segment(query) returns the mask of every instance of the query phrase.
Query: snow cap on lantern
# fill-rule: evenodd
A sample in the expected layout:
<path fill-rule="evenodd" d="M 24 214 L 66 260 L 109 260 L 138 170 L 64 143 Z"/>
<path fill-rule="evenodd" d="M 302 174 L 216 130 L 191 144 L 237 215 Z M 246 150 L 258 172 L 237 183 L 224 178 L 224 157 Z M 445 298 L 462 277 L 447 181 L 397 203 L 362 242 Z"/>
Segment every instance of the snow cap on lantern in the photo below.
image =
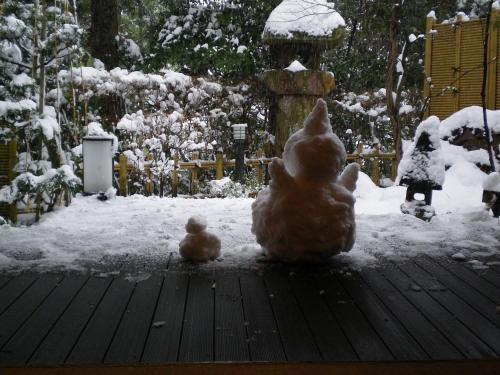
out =
<path fill-rule="evenodd" d="M 341 252 L 351 250 L 355 240 L 354 191 L 360 166 L 352 163 L 340 174 L 346 159 L 345 149 L 337 136 L 333 133 L 328 117 L 326 102 L 320 99 L 304 123 L 304 128 L 293 134 L 286 144 L 283 160 L 275 158 L 270 166 L 271 183 L 269 187 L 261 191 L 252 206 L 252 232 L 256 235 L 257 241 L 265 250 L 270 258 L 293 262 L 297 261 L 318 262 Z"/>

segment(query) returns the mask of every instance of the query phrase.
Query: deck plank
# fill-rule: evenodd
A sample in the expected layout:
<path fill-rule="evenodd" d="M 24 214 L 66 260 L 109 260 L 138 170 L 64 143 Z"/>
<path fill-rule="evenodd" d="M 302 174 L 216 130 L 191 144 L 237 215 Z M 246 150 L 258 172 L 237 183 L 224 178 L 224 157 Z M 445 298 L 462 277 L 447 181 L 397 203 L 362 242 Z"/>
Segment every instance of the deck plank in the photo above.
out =
<path fill-rule="evenodd" d="M 102 362 L 126 307 L 135 287 L 135 283 L 120 278 L 114 280 L 96 309 L 93 315 L 73 348 L 66 361 L 69 364 L 92 363 L 96 364 Z"/>
<path fill-rule="evenodd" d="M 16 277 L 3 288 L 0 291 L 0 315 L 18 298 L 34 283 L 38 276 L 31 274 L 23 274 Z"/>
<path fill-rule="evenodd" d="M 29 318 L 8 342 L 5 344 L 0 353 L 0 362 L 9 363 L 22 364 L 26 363 L 32 354 L 70 303 L 87 280 L 87 276 L 77 275 L 71 275 L 65 277 L 55 288 L 53 291 L 33 313 Z"/>
<path fill-rule="evenodd" d="M 239 279 L 237 274 L 231 273 L 232 274 L 217 275 L 215 287 L 215 349 L 215 361 L 250 361 L 249 343 L 243 310 Z M 253 332 L 254 336 L 260 334 L 259 332 Z"/>
<path fill-rule="evenodd" d="M 139 362 L 141 358 L 152 321 L 153 316 L 163 282 L 163 275 L 154 275 L 144 281 L 138 282 L 136 286 L 133 294 L 104 360 L 105 363 L 130 363 Z"/>
<path fill-rule="evenodd" d="M 63 364 L 77 340 L 99 303 L 110 284 L 112 280 L 111 278 L 100 278 L 90 277 L 87 282 L 55 325 L 37 349 L 29 361 L 30 364 Z"/>
<path fill-rule="evenodd" d="M 448 261 L 441 259 L 435 259 L 439 264 L 449 271 L 456 277 L 462 280 L 468 284 L 482 294 L 498 305 L 500 305 L 500 287 L 496 287 L 489 282 L 485 280 L 479 275 L 463 265 L 459 263 L 452 261 Z"/>
<path fill-rule="evenodd" d="M 280 268 L 265 273 L 264 279 L 269 296 L 286 355 L 289 361 L 317 361 L 322 359 L 321 354 L 300 308 L 291 290 L 291 286 L 286 275 L 286 271 Z"/>
<path fill-rule="evenodd" d="M 402 292 L 401 293 L 378 272 L 371 270 L 361 272 L 362 279 L 368 284 L 371 289 L 387 307 L 399 320 L 426 352 L 432 360 L 445 360 L 462 359 L 464 357 L 452 343 L 438 330 L 434 324 L 430 321 L 413 305 L 409 301 Z"/>
<path fill-rule="evenodd" d="M 184 324 L 178 358 L 179 362 L 205 362 L 214 360 L 214 301 L 213 276 L 203 273 L 191 275 L 190 279 L 184 320 Z"/>
<path fill-rule="evenodd" d="M 366 361 L 392 360 L 393 356 L 384 343 L 358 308 L 350 296 L 348 296 L 334 275 L 328 275 L 323 277 L 318 278 L 318 285 L 320 289 L 325 291 L 324 296 L 330 309 L 335 315 L 337 320 L 342 327 L 360 359 Z"/>
<path fill-rule="evenodd" d="M 261 332 L 257 335 L 250 334 L 249 348 L 252 361 L 284 361 L 286 358 L 280 338 L 270 302 L 262 278 L 253 273 L 245 273 L 240 278 L 241 288 L 243 299 L 243 305 L 246 318 L 248 332 Z"/>
<path fill-rule="evenodd" d="M 483 341 L 498 355 L 500 351 L 500 329 L 472 308 L 465 302 L 453 293 L 436 279 L 432 276 L 426 273 L 419 267 L 414 264 L 415 263 L 407 263 L 399 264 L 398 267 L 416 282 L 432 297 L 450 312 L 452 316 L 460 321 L 470 330 L 475 333 L 478 338 Z M 488 354 L 486 351 L 484 354 Z"/>
<path fill-rule="evenodd" d="M 384 275 L 430 320 L 436 323 L 439 328 L 457 347 L 467 358 L 474 359 L 488 357 L 495 357 L 495 352 L 490 349 L 487 345 L 473 334 L 449 312 L 437 302 L 420 286 L 415 287 L 415 282 L 400 270 L 393 266 L 388 266 L 383 268 Z"/>
<path fill-rule="evenodd" d="M 417 259 L 416 262 L 421 268 L 435 277 L 448 288 L 465 301 L 473 308 L 500 328 L 500 315 L 496 311 L 496 304 L 481 294 L 464 281 L 456 277 L 447 270 L 438 264 L 427 259 Z"/>
<path fill-rule="evenodd" d="M 188 275 L 169 271 L 165 276 L 164 283 L 153 319 L 153 325 L 148 336 L 141 361 L 145 363 L 162 363 L 177 362 L 179 345 L 183 323 L 185 306 L 188 287 Z"/>
<path fill-rule="evenodd" d="M 324 360 L 331 361 L 357 361 L 358 357 L 355 352 L 340 326 L 326 304 L 322 296 L 322 291 L 318 289 L 314 281 L 309 277 L 300 274 L 290 277 L 291 284 L 295 295 L 307 320 L 320 351 Z"/>
<path fill-rule="evenodd" d="M 362 280 L 357 272 L 353 272 L 350 277 L 339 276 L 338 279 L 353 299 L 356 304 L 364 314 L 373 327 L 378 333 L 391 352 L 394 356 L 396 360 L 426 360 L 430 358 L 421 347 L 398 320 L 382 303 L 379 299 Z"/>
<path fill-rule="evenodd" d="M 12 279 L 11 277 L 1 276 L 0 277 L 0 289 L 1 289 Z"/>
<path fill-rule="evenodd" d="M 487 269 L 477 270 L 474 271 L 480 276 L 485 279 L 497 288 L 500 288 L 500 273 L 490 268 Z"/>
<path fill-rule="evenodd" d="M 10 338 L 34 312 L 38 307 L 53 290 L 63 277 L 61 275 L 47 274 L 40 277 L 18 298 L 4 312 L 0 317 L 0 347 L 1 349 Z M 24 281 L 22 285 L 26 285 Z"/>

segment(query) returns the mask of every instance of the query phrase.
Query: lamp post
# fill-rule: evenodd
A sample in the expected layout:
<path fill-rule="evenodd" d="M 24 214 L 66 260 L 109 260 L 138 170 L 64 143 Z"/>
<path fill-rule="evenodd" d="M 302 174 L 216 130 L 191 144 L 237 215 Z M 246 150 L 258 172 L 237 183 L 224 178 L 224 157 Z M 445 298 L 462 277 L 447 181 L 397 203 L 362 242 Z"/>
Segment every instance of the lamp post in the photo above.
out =
<path fill-rule="evenodd" d="M 233 130 L 233 134 L 235 145 L 235 151 L 236 155 L 235 162 L 235 179 L 242 183 L 244 178 L 245 169 L 244 158 L 244 149 L 246 133 L 247 124 L 236 124 L 232 126 Z"/>
<path fill-rule="evenodd" d="M 89 194 L 106 193 L 107 190 L 112 187 L 113 171 L 113 139 L 105 137 L 95 136 L 88 136 L 83 138 L 83 161 L 84 183 L 84 194 Z"/>

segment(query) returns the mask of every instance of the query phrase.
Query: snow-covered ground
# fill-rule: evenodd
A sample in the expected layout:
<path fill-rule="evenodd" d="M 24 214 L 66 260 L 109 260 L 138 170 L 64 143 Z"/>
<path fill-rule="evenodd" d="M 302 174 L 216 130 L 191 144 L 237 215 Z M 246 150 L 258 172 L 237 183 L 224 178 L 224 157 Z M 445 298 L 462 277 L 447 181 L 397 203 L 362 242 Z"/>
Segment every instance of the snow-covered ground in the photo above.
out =
<path fill-rule="evenodd" d="M 222 240 L 222 259 L 218 259 L 218 266 L 259 267 L 262 251 L 251 231 L 251 205 L 254 199 L 192 199 L 133 196 L 125 198 L 119 197 L 102 203 L 94 197 L 78 196 L 70 206 L 44 216 L 39 223 L 28 227 L 12 227 L 5 225 L 0 227 L 0 271 L 27 269 L 35 270 L 80 269 L 125 256 L 145 262 L 165 264 L 171 253 L 178 260 L 178 244 L 186 236 L 185 225 L 191 215 L 202 215 L 207 217 L 209 231 L 217 235 Z M 356 266 L 375 265 L 379 256 L 409 257 L 423 253 L 450 256 L 460 253 L 476 268 L 498 263 L 500 252 L 500 221 L 487 212 L 481 202 L 482 189 L 481 184 L 486 175 L 470 163 L 459 162 L 447 171 L 443 191 L 434 192 L 433 204 L 437 214 L 429 223 L 399 212 L 399 206 L 404 201 L 405 187 L 377 188 L 367 175 L 361 174 L 356 193 L 357 240 L 352 252 L 337 257 Z"/>

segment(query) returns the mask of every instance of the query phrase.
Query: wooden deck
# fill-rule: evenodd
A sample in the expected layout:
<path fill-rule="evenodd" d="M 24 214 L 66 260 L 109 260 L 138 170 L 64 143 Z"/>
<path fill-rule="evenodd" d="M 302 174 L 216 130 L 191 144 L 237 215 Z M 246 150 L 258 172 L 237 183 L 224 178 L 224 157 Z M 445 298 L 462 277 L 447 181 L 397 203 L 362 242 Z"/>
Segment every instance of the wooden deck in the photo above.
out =
<path fill-rule="evenodd" d="M 201 268 L 179 264 L 164 265 L 144 281 L 130 281 L 120 275 L 100 277 L 78 273 L 22 274 L 16 276 L 0 275 L 0 370 L 13 366 L 79 365 L 116 364 L 124 365 L 215 362 L 332 363 L 381 363 L 415 361 L 426 365 L 429 361 L 476 360 L 500 371 L 500 268 L 494 266 L 484 270 L 473 270 L 465 264 L 441 258 L 422 257 L 403 262 L 385 262 L 383 266 L 355 271 L 338 264 L 318 268 L 275 265 L 264 265 L 258 271 L 216 268 Z"/>

